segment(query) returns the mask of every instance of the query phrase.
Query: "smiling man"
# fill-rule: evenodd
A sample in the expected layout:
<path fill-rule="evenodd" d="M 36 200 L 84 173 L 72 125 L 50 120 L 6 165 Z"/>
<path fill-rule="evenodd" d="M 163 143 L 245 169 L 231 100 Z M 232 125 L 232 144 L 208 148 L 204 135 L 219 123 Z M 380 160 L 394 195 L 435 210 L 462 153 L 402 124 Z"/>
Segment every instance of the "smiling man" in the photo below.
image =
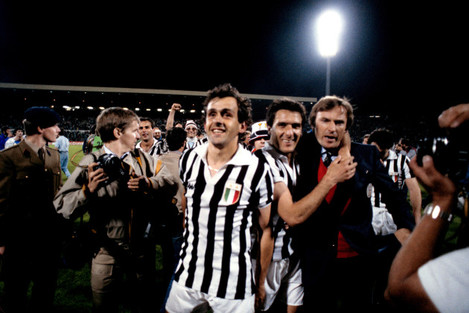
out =
<path fill-rule="evenodd" d="M 154 137 L 154 130 L 155 124 L 153 120 L 149 118 L 145 117 L 140 117 L 140 121 L 138 129 L 139 134 L 141 141 L 137 143 L 136 148 L 153 156 L 157 156 L 158 146 L 158 141 Z"/>
<path fill-rule="evenodd" d="M 298 256 L 295 252 L 291 229 L 287 227 L 287 223 L 291 226 L 304 222 L 319 206 L 330 190 L 337 184 L 353 177 L 356 165 L 350 155 L 349 137 L 342 141 L 340 151 L 341 157 L 332 163 L 328 172 L 321 181 L 309 194 L 299 201 L 293 203 L 291 194 L 296 186 L 299 170 L 298 164 L 295 159 L 297 146 L 302 136 L 302 130 L 306 120 L 306 112 L 304 106 L 300 103 L 287 98 L 283 98 L 274 101 L 268 106 L 266 118 L 270 141 L 262 150 L 256 152 L 256 156 L 266 161 L 271 167 L 274 180 L 274 199 L 270 223 L 275 241 L 273 250 L 264 251 L 260 254 L 264 257 L 260 260 L 262 265 L 259 277 L 257 299 L 257 306 L 262 310 L 269 310 L 277 297 L 286 305 L 285 312 L 294 313 L 303 302 L 302 274 L 300 269 Z"/>
<path fill-rule="evenodd" d="M 205 119 L 204 127 L 208 138 L 208 143 L 186 150 L 180 161 L 180 174 L 185 190 L 183 203 L 186 203 L 185 216 L 184 242 L 181 249 L 181 258 L 178 264 L 166 307 L 167 313 L 191 313 L 196 306 L 207 304 L 216 312 L 248 313 L 254 311 L 254 295 L 251 264 L 251 227 L 253 223 L 260 226 L 262 230 L 261 245 L 273 243 L 268 225 L 273 188 L 273 184 L 269 166 L 253 155 L 239 143 L 240 134 L 245 132 L 251 120 L 251 105 L 249 100 L 241 96 L 235 87 L 225 84 L 210 90 L 204 103 Z"/>
<path fill-rule="evenodd" d="M 281 99 L 272 101 L 267 110 L 267 127 L 270 139 L 264 148 L 255 153 L 258 157 L 267 161 L 272 169 L 275 184 L 274 191 L 274 199 L 270 221 L 275 242 L 273 248 L 260 254 L 265 258 L 260 260 L 263 270 L 260 275 L 258 283 L 257 306 L 263 311 L 268 311 L 273 304 L 275 299 L 279 298 L 288 308 L 284 311 L 294 313 L 303 302 L 303 290 L 299 260 L 293 250 L 291 233 L 287 230 L 285 221 L 278 215 L 278 197 L 280 181 L 290 192 L 296 184 L 299 168 L 294 158 L 295 150 L 302 134 L 302 128 L 306 118 L 306 112 L 304 107 L 301 103 L 288 99 Z"/>

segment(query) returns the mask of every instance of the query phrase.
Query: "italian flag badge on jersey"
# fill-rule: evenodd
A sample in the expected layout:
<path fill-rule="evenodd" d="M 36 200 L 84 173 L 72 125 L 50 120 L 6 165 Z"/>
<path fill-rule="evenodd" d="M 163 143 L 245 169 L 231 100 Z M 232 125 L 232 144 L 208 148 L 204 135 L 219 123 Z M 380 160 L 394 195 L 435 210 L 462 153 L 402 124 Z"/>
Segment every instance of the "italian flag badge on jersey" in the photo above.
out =
<path fill-rule="evenodd" d="M 240 195 L 242 186 L 243 185 L 232 182 L 228 182 L 225 186 L 223 197 L 223 203 L 227 205 L 231 205 L 237 203 L 240 197 Z"/>

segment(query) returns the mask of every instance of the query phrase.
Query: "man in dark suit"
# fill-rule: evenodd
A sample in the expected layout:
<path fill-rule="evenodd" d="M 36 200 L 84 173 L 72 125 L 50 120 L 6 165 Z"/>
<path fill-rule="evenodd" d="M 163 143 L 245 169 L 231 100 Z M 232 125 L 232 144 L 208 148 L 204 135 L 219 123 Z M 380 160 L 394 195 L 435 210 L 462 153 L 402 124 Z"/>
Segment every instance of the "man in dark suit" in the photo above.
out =
<path fill-rule="evenodd" d="M 414 225 L 410 207 L 405 198 L 394 185 L 380 161 L 378 150 L 374 146 L 352 143 L 351 154 L 357 164 L 355 176 L 351 179 L 336 185 L 329 193 L 316 211 L 302 224 L 295 228 L 298 245 L 302 252 L 303 280 L 305 288 L 304 307 L 306 312 L 325 312 L 359 310 L 369 310 L 371 305 L 374 265 L 375 257 L 384 240 L 388 244 L 398 244 L 406 239 Z M 323 98 L 313 106 L 309 119 L 313 132 L 304 136 L 298 148 L 298 161 L 300 165 L 300 175 L 294 197 L 300 199 L 316 187 L 327 171 L 328 164 L 333 161 L 343 138 L 353 122 L 353 108 L 347 99 L 331 96 Z M 376 237 L 371 226 L 372 210 L 370 199 L 371 184 L 381 192 L 382 198 L 393 217 L 398 229 L 394 235 Z"/>

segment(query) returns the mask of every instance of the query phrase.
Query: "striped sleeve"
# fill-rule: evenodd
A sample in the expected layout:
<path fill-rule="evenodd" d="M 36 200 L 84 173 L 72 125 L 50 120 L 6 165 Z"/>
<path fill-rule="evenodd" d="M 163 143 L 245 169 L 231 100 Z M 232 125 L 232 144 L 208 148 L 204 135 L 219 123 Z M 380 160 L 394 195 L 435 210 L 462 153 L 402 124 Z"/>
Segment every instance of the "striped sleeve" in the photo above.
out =
<path fill-rule="evenodd" d="M 411 170 L 409 164 L 410 164 L 410 160 L 407 156 L 401 155 L 399 156 L 402 158 L 404 158 L 404 160 L 399 162 L 401 165 L 402 163 L 402 168 L 399 170 L 403 171 L 404 175 L 404 179 L 415 177 L 415 176 Z"/>
<path fill-rule="evenodd" d="M 272 175 L 271 167 L 269 166 L 267 162 L 264 162 L 260 159 L 258 159 L 258 165 L 257 170 L 260 174 L 260 178 L 258 182 L 257 186 L 255 190 L 259 195 L 259 203 L 258 208 L 263 208 L 269 205 L 273 200 L 273 195 L 274 181 Z"/>

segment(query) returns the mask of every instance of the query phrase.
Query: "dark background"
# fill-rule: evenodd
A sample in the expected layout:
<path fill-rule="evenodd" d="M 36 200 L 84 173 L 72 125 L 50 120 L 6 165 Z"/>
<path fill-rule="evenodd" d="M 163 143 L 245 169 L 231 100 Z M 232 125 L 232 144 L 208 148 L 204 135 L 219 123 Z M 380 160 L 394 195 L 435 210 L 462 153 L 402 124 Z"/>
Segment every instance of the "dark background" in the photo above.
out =
<path fill-rule="evenodd" d="M 125 2 L 81 1 L 52 2 L 48 1 L 0 1 L 0 82 L 39 84 L 149 88 L 205 91 L 223 82 L 230 82 L 243 93 L 312 97 L 321 98 L 325 89 L 326 61 L 318 53 L 313 31 L 314 21 L 323 9 L 333 7 L 340 11 L 345 21 L 345 29 L 339 53 L 331 60 L 331 93 L 350 98 L 360 112 L 399 114 L 408 115 L 435 114 L 452 105 L 468 101 L 468 49 L 469 30 L 464 2 L 453 3 L 449 1 L 417 4 L 412 1 L 331 1 L 242 1 L 129 1 Z"/>

